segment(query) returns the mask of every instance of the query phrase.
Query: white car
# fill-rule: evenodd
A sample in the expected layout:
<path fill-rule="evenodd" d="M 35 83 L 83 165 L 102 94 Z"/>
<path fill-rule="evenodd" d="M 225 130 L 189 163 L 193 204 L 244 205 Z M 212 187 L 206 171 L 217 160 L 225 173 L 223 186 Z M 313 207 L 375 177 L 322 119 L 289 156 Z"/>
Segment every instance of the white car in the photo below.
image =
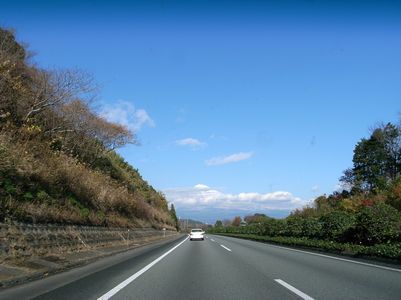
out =
<path fill-rule="evenodd" d="M 194 240 L 202 240 L 203 242 L 204 238 L 204 234 L 205 232 L 201 229 L 192 229 L 189 236 L 191 241 Z"/>

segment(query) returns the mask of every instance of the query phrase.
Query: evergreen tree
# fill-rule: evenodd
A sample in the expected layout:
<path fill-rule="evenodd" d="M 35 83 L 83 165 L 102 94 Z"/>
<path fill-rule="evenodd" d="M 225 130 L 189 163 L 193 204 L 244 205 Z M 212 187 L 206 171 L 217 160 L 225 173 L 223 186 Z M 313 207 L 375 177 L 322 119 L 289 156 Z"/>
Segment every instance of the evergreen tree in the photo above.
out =
<path fill-rule="evenodd" d="M 177 230 L 177 232 L 180 228 L 180 226 L 176 213 L 175 208 L 173 202 L 170 207 L 170 214 L 173 219 L 174 223 L 175 221 L 175 226 Z"/>

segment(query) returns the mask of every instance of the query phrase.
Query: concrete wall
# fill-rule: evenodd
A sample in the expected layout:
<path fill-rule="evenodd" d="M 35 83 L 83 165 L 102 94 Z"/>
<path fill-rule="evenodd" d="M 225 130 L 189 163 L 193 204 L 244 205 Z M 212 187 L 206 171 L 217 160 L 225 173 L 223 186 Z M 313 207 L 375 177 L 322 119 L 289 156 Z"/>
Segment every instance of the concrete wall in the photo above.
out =
<path fill-rule="evenodd" d="M 93 249 L 101 247 L 117 245 L 122 245 L 132 246 L 136 244 L 142 244 L 167 237 L 178 233 L 174 231 L 168 231 L 156 230 L 152 228 L 138 229 L 130 229 L 95 227 L 85 226 L 41 225 L 23 224 L 19 223 L 11 224 L 4 224 L 0 223 L 0 257 L 8 257 L 21 258 L 34 255 L 40 256 L 52 254 L 58 254 L 66 252 L 70 252 Z"/>

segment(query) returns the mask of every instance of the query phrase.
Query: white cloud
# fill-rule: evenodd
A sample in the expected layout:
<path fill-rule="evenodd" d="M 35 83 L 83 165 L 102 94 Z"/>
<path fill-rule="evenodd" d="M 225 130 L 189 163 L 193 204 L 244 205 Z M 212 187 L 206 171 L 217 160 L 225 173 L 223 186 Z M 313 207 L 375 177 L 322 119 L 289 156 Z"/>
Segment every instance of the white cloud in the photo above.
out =
<path fill-rule="evenodd" d="M 217 165 L 221 165 L 238 162 L 241 161 L 250 159 L 253 155 L 253 152 L 239 152 L 241 153 L 236 153 L 231 155 L 220 157 L 216 157 L 209 159 L 205 161 L 206 165 L 211 166 Z"/>
<path fill-rule="evenodd" d="M 237 194 L 231 194 L 222 192 L 203 184 L 198 184 L 193 187 L 185 188 L 176 188 L 168 189 L 163 191 L 169 202 L 173 202 L 177 207 L 183 210 L 200 210 L 213 209 L 236 210 L 240 210 L 252 212 L 268 210 L 290 210 L 304 206 L 306 203 L 298 197 L 295 197 L 292 193 L 284 191 L 278 191 L 269 193 L 245 192 Z"/>
<path fill-rule="evenodd" d="M 155 123 L 150 117 L 146 111 L 147 110 L 141 109 L 139 109 L 135 111 L 135 116 L 136 122 L 135 126 L 138 128 L 140 128 L 144 125 L 149 125 L 147 126 L 154 127 L 155 125 Z"/>
<path fill-rule="evenodd" d="M 175 141 L 176 145 L 181 146 L 188 146 L 194 149 L 200 148 L 206 146 L 206 143 L 202 142 L 197 139 L 193 138 L 186 138 L 184 139 L 183 139 Z"/>
<path fill-rule="evenodd" d="M 107 105 L 102 108 L 99 114 L 106 119 L 111 122 L 117 123 L 125 126 L 129 129 L 135 132 L 140 130 L 144 126 L 154 127 L 155 123 L 144 109 L 136 109 L 134 105 L 126 101 L 119 101 L 115 106 Z"/>
<path fill-rule="evenodd" d="M 197 190 L 206 190 L 210 189 L 210 187 L 206 185 L 202 184 L 198 184 L 194 186 L 194 189 Z"/>
<path fill-rule="evenodd" d="M 312 187 L 311 190 L 312 192 L 316 193 L 320 191 L 320 187 L 317 185 L 316 185 Z"/>

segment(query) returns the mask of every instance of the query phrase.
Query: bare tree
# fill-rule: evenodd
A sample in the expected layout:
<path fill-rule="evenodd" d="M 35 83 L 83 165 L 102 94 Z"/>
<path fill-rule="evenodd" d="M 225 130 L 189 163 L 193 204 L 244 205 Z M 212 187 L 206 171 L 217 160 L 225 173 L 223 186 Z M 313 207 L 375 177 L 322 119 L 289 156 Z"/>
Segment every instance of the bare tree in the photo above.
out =
<path fill-rule="evenodd" d="M 240 216 L 237 216 L 232 220 L 231 225 L 236 227 L 240 226 L 240 224 L 242 220 Z"/>
<path fill-rule="evenodd" d="M 57 70 L 49 72 L 41 70 L 35 74 L 35 84 L 32 88 L 33 95 L 25 116 L 23 120 L 27 120 L 30 117 L 43 111 L 49 107 L 53 107 L 55 110 L 59 109 L 64 105 L 69 103 L 77 98 L 82 98 L 95 90 L 92 76 L 79 70 Z"/>
<path fill-rule="evenodd" d="M 75 100 L 62 107 L 62 115 L 66 125 L 66 130 L 78 133 L 82 133 L 89 138 L 98 141 L 103 145 L 105 149 L 112 150 L 130 143 L 136 143 L 136 139 L 134 133 L 124 126 L 110 122 L 92 112 L 87 104 L 80 100 Z"/>

